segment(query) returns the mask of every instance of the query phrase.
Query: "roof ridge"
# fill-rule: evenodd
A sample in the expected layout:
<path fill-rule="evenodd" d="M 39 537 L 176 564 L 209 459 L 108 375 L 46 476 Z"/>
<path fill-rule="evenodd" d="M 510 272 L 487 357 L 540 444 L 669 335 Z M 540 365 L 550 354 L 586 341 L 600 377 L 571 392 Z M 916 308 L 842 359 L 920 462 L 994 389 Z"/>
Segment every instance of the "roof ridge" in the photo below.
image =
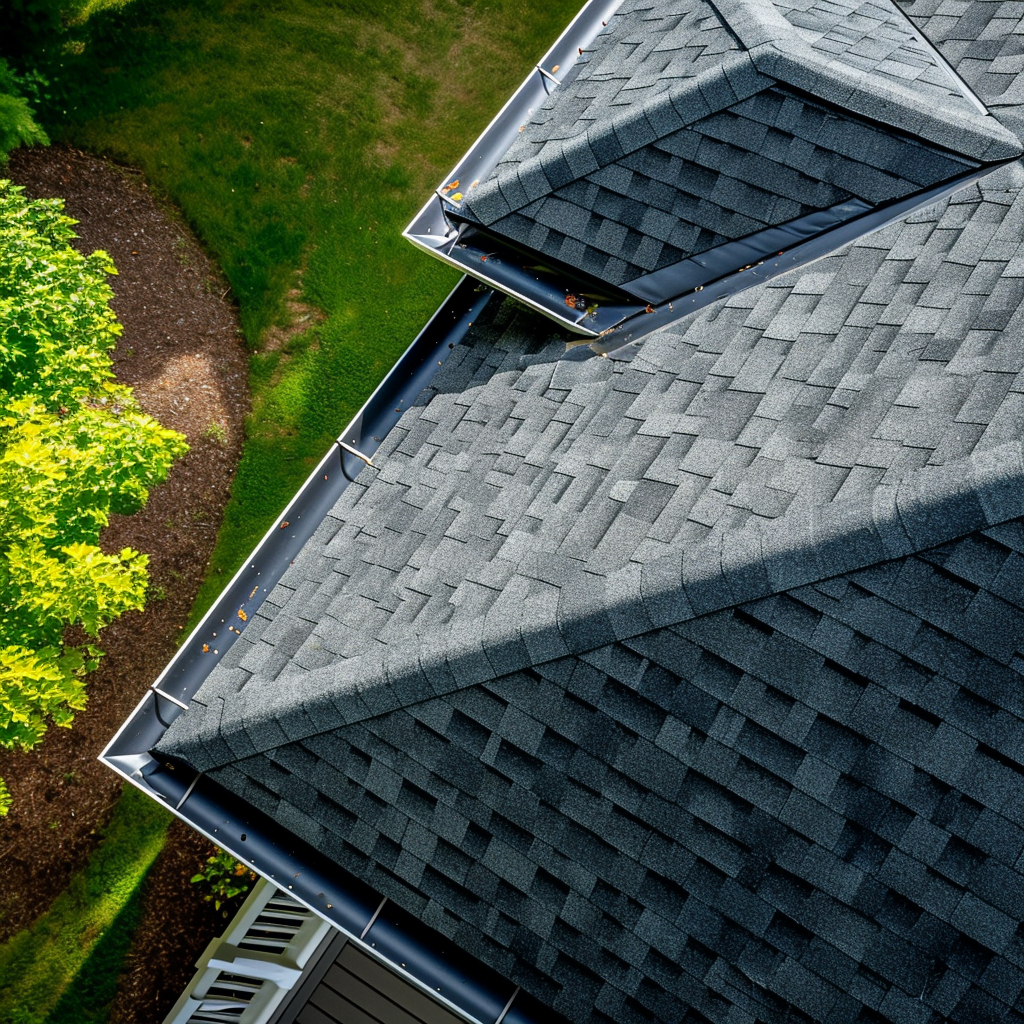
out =
<path fill-rule="evenodd" d="M 924 100 L 907 84 L 860 71 L 837 60 L 826 59 L 770 0 L 719 0 L 715 9 L 746 50 L 732 52 L 715 67 L 708 68 L 657 95 L 653 100 L 628 106 L 623 111 L 591 124 L 585 131 L 568 139 L 550 140 L 538 153 L 501 169 L 466 198 L 464 208 L 484 226 L 491 225 L 567 185 L 696 122 L 728 108 L 777 83 L 796 88 L 816 100 L 830 104 L 869 121 L 882 124 L 959 155 L 988 163 L 1016 158 L 1024 152 L 1018 137 L 990 114 Z M 919 32 L 893 4 L 893 15 L 903 18 L 910 33 Z"/>
<path fill-rule="evenodd" d="M 273 679 L 252 678 L 232 697 L 231 722 L 221 719 L 223 708 L 196 703 L 172 725 L 157 749 L 204 771 L 293 742 L 352 724 L 569 655 L 579 655 L 610 643 L 919 552 L 1024 515 L 1024 444 L 1016 440 L 945 464 L 912 470 L 896 484 L 875 488 L 868 502 L 804 504 L 771 521 L 750 523 L 718 533 L 696 548 L 642 565 L 633 563 L 606 578 L 581 570 L 562 587 L 556 604 L 530 605 L 512 585 L 484 617 L 456 623 L 441 636 L 433 634 L 314 670 Z"/>
<path fill-rule="evenodd" d="M 757 69 L 779 81 L 867 118 L 921 137 L 940 146 L 989 163 L 1022 155 L 1019 140 L 990 114 L 980 115 L 990 132 L 980 130 L 978 116 L 969 116 L 950 104 L 938 109 L 922 100 L 909 87 L 891 79 L 884 82 L 877 76 L 857 71 L 837 60 L 827 60 L 812 46 L 797 26 L 786 18 L 773 0 L 716 0 L 724 20 L 750 54 Z M 892 13 L 903 21 L 912 34 L 924 36 L 895 3 L 891 4 Z M 951 84 L 960 80 L 950 68 Z"/>
<path fill-rule="evenodd" d="M 1018 138 L 990 114 L 970 116 L 953 107 L 937 109 L 920 98 L 908 87 L 896 81 L 884 82 L 873 76 L 858 73 L 842 64 L 826 61 L 802 38 L 794 36 L 783 49 L 775 39 L 760 43 L 747 52 L 758 70 L 782 83 L 801 90 L 816 99 L 833 104 L 867 120 L 879 122 L 955 153 L 987 163 L 1018 158 L 1024 151 Z"/>
<path fill-rule="evenodd" d="M 919 98 L 908 86 L 893 80 L 882 81 L 876 76 L 858 72 L 848 65 L 825 59 L 770 0 L 717 0 L 727 24 L 750 54 L 755 66 L 765 74 L 820 99 L 834 103 L 859 115 L 921 137 L 936 144 L 986 162 L 1010 159 L 1022 153 L 1019 139 L 990 115 L 981 115 L 990 132 L 980 131 L 977 117 L 970 117 L 955 107 L 947 106 L 939 111 Z M 924 36 L 895 4 L 890 4 L 894 15 L 902 19 L 912 33 Z"/>

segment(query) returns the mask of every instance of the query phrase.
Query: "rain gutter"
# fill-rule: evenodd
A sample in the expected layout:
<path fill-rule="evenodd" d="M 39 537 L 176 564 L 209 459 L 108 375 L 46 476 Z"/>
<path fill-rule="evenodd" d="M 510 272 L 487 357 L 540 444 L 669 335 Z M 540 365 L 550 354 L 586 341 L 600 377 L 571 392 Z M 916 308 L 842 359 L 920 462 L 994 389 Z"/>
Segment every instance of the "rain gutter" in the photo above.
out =
<path fill-rule="evenodd" d="M 752 234 L 623 285 L 621 298 L 588 311 L 585 301 L 574 307 L 566 299 L 587 291 L 587 284 L 575 281 L 573 272 L 523 265 L 523 257 L 510 246 L 507 251 L 488 252 L 466 227 L 457 195 L 491 174 L 536 109 L 560 84 L 548 68 L 566 69 L 580 58 L 621 5 L 621 0 L 590 0 L 454 168 L 405 230 L 402 236 L 430 255 L 507 294 L 580 337 L 568 344 L 572 349 L 589 343 L 595 353 L 617 359 L 630 359 L 640 339 L 713 302 L 815 260 L 930 203 L 936 202 L 1004 165 L 991 164 L 875 209 L 855 200 Z M 951 68 L 943 56 L 908 18 L 908 24 L 969 102 L 987 115 L 989 111 Z M 543 264 L 548 258 L 538 252 L 535 262 Z"/>
<path fill-rule="evenodd" d="M 367 952 L 472 1024 L 542 1024 L 555 1016 L 511 983 L 405 912 L 269 818 L 205 776 L 182 765 L 155 760 L 150 752 L 244 629 L 248 621 L 354 478 L 373 464 L 372 457 L 387 434 L 425 388 L 495 293 L 464 276 L 323 458 L 99 756 L 99 760 L 192 827 L 323 917 Z"/>

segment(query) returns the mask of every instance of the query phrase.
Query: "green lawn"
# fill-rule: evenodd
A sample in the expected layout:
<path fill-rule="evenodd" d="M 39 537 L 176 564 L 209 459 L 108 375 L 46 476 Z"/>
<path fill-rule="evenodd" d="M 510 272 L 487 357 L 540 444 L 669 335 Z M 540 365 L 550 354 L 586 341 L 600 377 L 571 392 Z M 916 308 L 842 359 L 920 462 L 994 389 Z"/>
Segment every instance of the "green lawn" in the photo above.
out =
<path fill-rule="evenodd" d="M 117 980 L 138 915 L 138 892 L 146 873 L 162 848 L 170 818 L 168 812 L 132 787 L 126 787 L 97 849 L 85 868 L 73 877 L 68 888 L 32 926 L 0 947 L 0 1023 L 14 1024 L 102 1024 L 115 993 Z"/>
<path fill-rule="evenodd" d="M 102 30 L 82 55 L 63 59 L 58 119 L 46 124 L 54 136 L 140 167 L 183 213 L 224 269 L 239 305 L 245 335 L 251 347 L 255 404 L 248 441 L 210 575 L 197 609 L 210 601 L 451 287 L 456 275 L 401 240 L 400 231 L 577 10 L 578 0 L 387 0 L 185 0 L 176 4 L 139 0 L 134 5 L 93 17 Z M 305 298 L 326 313 L 326 320 L 284 353 L 259 351 L 264 331 L 283 317 L 283 297 L 300 275 Z"/>

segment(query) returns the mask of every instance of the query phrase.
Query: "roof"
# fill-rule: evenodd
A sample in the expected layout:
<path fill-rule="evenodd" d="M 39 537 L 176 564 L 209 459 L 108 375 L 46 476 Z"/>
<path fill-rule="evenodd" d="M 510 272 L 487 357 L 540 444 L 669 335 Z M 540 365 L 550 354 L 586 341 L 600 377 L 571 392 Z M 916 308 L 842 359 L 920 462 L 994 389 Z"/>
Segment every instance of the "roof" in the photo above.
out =
<path fill-rule="evenodd" d="M 498 235 L 654 302 L 666 298 L 648 276 L 742 238 L 840 206 L 840 221 L 948 181 L 984 164 L 1020 155 L 1019 142 L 982 107 L 894 5 L 885 0 L 863 2 L 736 0 L 723 5 L 633 0 L 622 5 L 614 19 L 529 122 L 490 176 L 466 194 L 463 214 Z M 779 246 L 766 239 L 764 254 Z"/>
<path fill-rule="evenodd" d="M 650 337 L 631 363 L 569 358 L 548 324 L 508 303 L 492 303 L 335 507 L 156 749 L 197 768 L 573 1021 L 1017 1021 L 1024 982 L 1024 702 L 1024 193 L 1017 163 L 818 262 L 719 302 Z M 942 3 L 919 24 L 1005 122 L 1016 127 L 1024 16 L 1016 3 Z"/>
<path fill-rule="evenodd" d="M 379 450 L 380 472 L 350 488 L 205 686 L 198 700 L 217 708 L 216 693 L 231 700 L 223 715 L 196 709 L 174 728 L 197 735 L 196 764 L 214 765 L 213 739 L 253 728 L 242 700 L 253 693 L 253 712 L 272 729 L 292 713 L 306 732 L 317 729 L 306 704 L 324 695 L 330 716 L 366 717 L 365 687 L 379 680 L 397 707 L 418 696 L 425 677 L 465 660 L 448 685 L 476 682 L 580 649 L 571 624 L 602 605 L 621 605 L 627 625 L 604 624 L 600 642 L 645 629 L 641 581 L 647 573 L 687 592 L 699 609 L 711 551 L 738 532 L 761 539 L 742 553 L 755 567 L 768 550 L 795 551 L 821 543 L 808 532 L 808 516 L 829 507 L 869 515 L 879 489 L 893 487 L 917 471 L 930 480 L 938 466 L 955 465 L 954 482 L 972 454 L 1019 440 L 1017 375 L 1023 368 L 1024 278 L 1016 276 L 1023 202 L 1016 197 L 1017 170 L 986 188 L 959 194 L 942 213 L 935 207 L 778 286 L 749 290 L 684 325 L 651 338 L 631 364 L 562 360 L 564 345 L 527 315 L 504 310 L 492 324 L 479 323 Z"/>

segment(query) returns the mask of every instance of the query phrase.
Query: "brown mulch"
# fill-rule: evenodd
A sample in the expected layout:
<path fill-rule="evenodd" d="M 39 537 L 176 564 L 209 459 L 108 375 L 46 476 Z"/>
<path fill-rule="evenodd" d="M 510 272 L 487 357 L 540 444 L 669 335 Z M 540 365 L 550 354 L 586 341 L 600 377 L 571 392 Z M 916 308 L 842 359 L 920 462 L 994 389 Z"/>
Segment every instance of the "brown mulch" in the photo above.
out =
<path fill-rule="evenodd" d="M 118 268 L 113 305 L 125 329 L 113 356 L 118 379 L 131 385 L 143 408 L 165 425 L 186 434 L 191 448 L 136 516 L 114 518 L 101 540 L 106 551 L 130 546 L 149 554 L 153 597 L 143 613 L 128 613 L 102 633 L 100 645 L 108 653 L 89 683 L 89 702 L 70 730 L 51 728 L 42 744 L 29 753 L 0 752 L 0 772 L 13 794 L 13 809 L 0 823 L 0 942 L 25 927 L 49 906 L 89 857 L 121 789 L 121 780 L 95 758 L 172 656 L 212 553 L 242 442 L 243 420 L 249 406 L 247 358 L 226 283 L 179 219 L 153 196 L 139 175 L 92 156 L 57 146 L 15 151 L 0 174 L 23 186 L 30 197 L 64 197 L 68 214 L 79 220 L 77 246 L 86 251 L 106 249 Z M 137 942 L 188 968 L 222 922 L 182 879 L 196 871 L 210 844 L 176 826 L 151 878 Z M 163 947 L 168 915 L 175 921 L 173 955 Z M 138 1019 L 160 1019 L 150 1004 Z M 151 909 L 160 906 L 163 922 L 155 922 Z"/>
<path fill-rule="evenodd" d="M 129 952 L 109 1017 L 110 1024 L 143 1024 L 162 1021 L 185 989 L 195 972 L 195 963 L 212 938 L 222 933 L 243 899 L 239 896 L 231 907 L 218 911 L 212 902 L 200 899 L 190 880 L 213 848 L 209 841 L 180 821 L 175 821 L 169 831 L 167 843 L 147 878 L 143 895 L 142 917 Z"/>

